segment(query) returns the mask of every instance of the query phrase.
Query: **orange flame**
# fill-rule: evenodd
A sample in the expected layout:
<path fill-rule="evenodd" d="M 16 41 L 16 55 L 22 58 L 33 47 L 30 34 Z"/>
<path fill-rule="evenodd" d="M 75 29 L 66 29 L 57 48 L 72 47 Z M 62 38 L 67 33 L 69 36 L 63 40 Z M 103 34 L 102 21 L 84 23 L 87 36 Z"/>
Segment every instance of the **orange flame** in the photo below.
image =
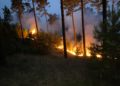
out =
<path fill-rule="evenodd" d="M 32 34 L 36 34 L 36 29 L 33 29 L 32 32 Z"/>
<path fill-rule="evenodd" d="M 83 57 L 81 56 L 83 56 L 83 52 L 82 52 L 78 54 L 76 52 L 77 47 L 71 47 L 71 50 L 68 46 L 67 51 L 67 52 L 75 56 Z M 87 57 L 91 57 L 92 56 L 89 49 L 86 49 L 86 55 Z M 62 41 L 61 43 L 58 47 L 57 45 L 57 49 L 63 50 L 64 47 L 63 46 Z M 95 56 L 99 59 L 103 58 L 102 57 L 102 55 L 98 54 Z"/>
<path fill-rule="evenodd" d="M 30 33 L 33 35 L 37 33 L 36 29 L 35 28 L 31 28 L 33 29 L 30 29 Z"/>
<path fill-rule="evenodd" d="M 71 47 L 71 49 L 67 48 L 67 52 L 75 56 L 83 56 L 83 53 L 82 52 L 78 54 L 76 53 L 77 47 L 75 46 L 76 47 Z M 57 47 L 57 48 L 63 50 L 63 44 L 62 44 L 58 46 Z M 87 53 L 86 53 L 88 57 L 91 57 L 91 55 L 88 49 L 87 48 Z"/>

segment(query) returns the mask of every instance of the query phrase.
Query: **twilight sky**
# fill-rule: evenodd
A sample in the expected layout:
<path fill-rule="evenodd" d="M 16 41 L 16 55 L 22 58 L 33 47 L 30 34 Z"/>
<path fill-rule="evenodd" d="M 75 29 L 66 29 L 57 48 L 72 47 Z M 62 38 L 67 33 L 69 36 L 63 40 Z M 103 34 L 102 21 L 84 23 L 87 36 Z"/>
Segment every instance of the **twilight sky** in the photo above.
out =
<path fill-rule="evenodd" d="M 49 11 L 54 13 L 55 12 L 58 14 L 60 14 L 60 8 L 59 10 L 60 4 L 59 5 L 60 1 L 58 0 L 49 0 L 50 4 L 52 7 L 49 8 Z M 11 3 L 10 1 L 12 0 L 0 0 L 0 14 L 2 10 L 2 9 L 5 5 L 9 7 L 10 7 Z"/>
<path fill-rule="evenodd" d="M 0 15 L 2 10 L 2 9 L 5 5 L 9 7 L 10 7 L 10 0 L 0 0 Z"/>

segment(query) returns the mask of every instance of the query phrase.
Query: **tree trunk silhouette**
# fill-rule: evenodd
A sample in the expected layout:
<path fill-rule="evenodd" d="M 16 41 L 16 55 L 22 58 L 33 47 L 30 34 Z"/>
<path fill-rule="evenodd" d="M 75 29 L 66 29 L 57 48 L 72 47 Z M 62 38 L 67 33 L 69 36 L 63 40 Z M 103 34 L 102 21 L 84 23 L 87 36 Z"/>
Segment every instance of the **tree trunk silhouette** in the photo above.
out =
<path fill-rule="evenodd" d="M 64 57 L 67 58 L 67 50 L 66 43 L 66 39 L 65 26 L 64 15 L 63 4 L 63 0 L 60 0 L 61 4 L 61 10 L 62 22 L 62 27 L 63 39 L 64 51 Z"/>
<path fill-rule="evenodd" d="M 107 1 L 106 0 L 102 0 L 103 8 L 103 22 L 105 22 L 107 18 Z"/>
<path fill-rule="evenodd" d="M 103 32 L 105 32 L 106 34 L 107 30 L 106 22 L 107 20 L 107 0 L 102 0 L 103 8 L 103 25 L 104 23 L 103 28 Z"/>
<path fill-rule="evenodd" d="M 107 27 L 106 23 L 107 19 L 107 0 L 102 0 L 103 10 L 103 27 L 102 31 L 105 35 L 107 32 Z M 105 55 L 104 51 L 107 51 L 105 50 L 106 48 L 106 39 L 104 37 L 102 44 L 103 48 L 103 57 L 106 57 L 106 53 Z"/>
<path fill-rule="evenodd" d="M 37 37 L 39 34 L 39 30 L 37 21 L 37 17 L 35 11 L 35 9 L 34 0 L 32 0 L 33 9 L 35 21 L 36 28 L 37 32 Z"/>
<path fill-rule="evenodd" d="M 73 29 L 74 37 L 75 47 L 77 44 L 76 35 L 76 31 L 74 19 L 74 15 L 72 11 L 71 16 L 72 14 L 72 19 Z"/>
<path fill-rule="evenodd" d="M 47 15 L 45 7 L 44 6 L 44 10 L 45 14 L 44 13 L 46 21 L 46 27 L 48 33 L 49 31 L 48 24 Z"/>
<path fill-rule="evenodd" d="M 22 20 L 21 15 L 21 8 L 19 7 L 18 17 L 19 19 L 20 26 L 21 32 L 21 36 L 23 42 L 24 39 L 23 28 L 22 24 L 22 22 L 21 18 Z"/>
<path fill-rule="evenodd" d="M 16 12 L 17 12 L 17 16 L 19 21 L 21 33 L 20 33 L 22 41 L 24 40 L 23 28 L 22 23 L 22 15 L 24 6 L 23 5 L 22 0 L 11 0 L 11 9 Z"/>
<path fill-rule="evenodd" d="M 114 14 L 114 0 L 112 0 L 112 24 L 114 24 L 114 18 L 113 20 L 114 16 L 113 18 Z M 113 25 L 112 25 L 113 27 L 115 26 Z"/>
<path fill-rule="evenodd" d="M 83 40 L 83 48 L 84 56 L 86 56 L 86 44 L 85 37 L 85 33 L 84 20 L 84 11 L 83 0 L 81 0 L 81 12 L 82 24 L 82 28 Z"/>

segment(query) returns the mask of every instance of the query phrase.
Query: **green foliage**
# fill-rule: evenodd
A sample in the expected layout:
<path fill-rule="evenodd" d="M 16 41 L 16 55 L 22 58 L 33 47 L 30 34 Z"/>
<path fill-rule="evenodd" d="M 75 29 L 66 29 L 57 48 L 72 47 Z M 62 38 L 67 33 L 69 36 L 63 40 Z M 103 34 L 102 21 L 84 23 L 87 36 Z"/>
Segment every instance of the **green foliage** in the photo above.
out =
<path fill-rule="evenodd" d="M 35 1 L 38 5 L 37 9 L 43 14 L 41 15 L 49 15 L 49 14 L 45 8 L 45 7 L 49 5 L 49 4 L 48 0 L 35 0 Z"/>
<path fill-rule="evenodd" d="M 35 0 L 38 4 L 40 8 L 43 8 L 49 4 L 48 0 Z"/>
<path fill-rule="evenodd" d="M 49 24 L 54 24 L 54 22 L 58 20 L 58 16 L 55 14 L 49 14 L 49 20 L 48 18 Z"/>
<path fill-rule="evenodd" d="M 11 0 L 12 5 L 11 3 L 11 9 L 19 14 L 21 14 L 23 12 L 24 8 L 24 6 L 22 0 Z"/>
<path fill-rule="evenodd" d="M 75 12 L 79 10 L 80 10 L 80 3 L 79 5 L 80 1 L 81 0 L 65 0 L 63 1 L 64 7 L 64 9 L 68 10 L 67 11 L 67 15 L 69 15 L 73 12 Z"/>

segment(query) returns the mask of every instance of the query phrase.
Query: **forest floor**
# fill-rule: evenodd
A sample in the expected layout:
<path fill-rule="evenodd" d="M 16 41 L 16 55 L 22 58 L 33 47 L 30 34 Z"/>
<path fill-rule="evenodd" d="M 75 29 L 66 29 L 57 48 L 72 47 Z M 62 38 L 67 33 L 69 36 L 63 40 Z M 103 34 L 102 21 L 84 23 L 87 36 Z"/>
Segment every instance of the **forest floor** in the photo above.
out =
<path fill-rule="evenodd" d="M 100 60 L 85 59 L 79 58 L 70 58 L 66 59 L 61 55 L 55 54 L 57 55 L 39 55 L 21 54 L 14 54 L 16 55 L 9 56 L 5 59 L 7 59 L 7 63 L 6 66 L 2 67 L 0 67 L 0 86 L 120 86 L 119 82 L 120 80 L 120 73 L 113 68 L 111 70 L 111 66 L 109 65 L 105 65 L 107 66 L 103 68 L 103 62 Z"/>

